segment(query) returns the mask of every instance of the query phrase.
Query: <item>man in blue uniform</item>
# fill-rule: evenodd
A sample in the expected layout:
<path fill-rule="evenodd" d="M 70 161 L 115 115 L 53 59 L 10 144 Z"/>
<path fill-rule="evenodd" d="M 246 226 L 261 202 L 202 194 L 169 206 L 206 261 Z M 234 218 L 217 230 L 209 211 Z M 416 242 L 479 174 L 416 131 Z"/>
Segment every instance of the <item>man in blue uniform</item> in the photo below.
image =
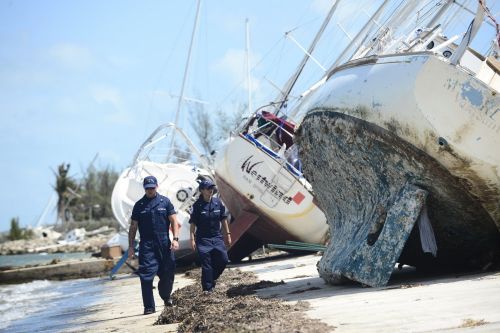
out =
<path fill-rule="evenodd" d="M 145 190 L 145 194 L 133 207 L 129 232 L 129 247 L 128 254 L 130 259 L 134 254 L 134 245 L 136 233 L 138 227 L 140 236 L 139 251 L 139 266 L 138 273 L 140 278 L 144 308 L 144 314 L 150 314 L 155 312 L 155 305 L 153 293 L 153 281 L 155 274 L 159 276 L 158 288 L 160 296 L 167 307 L 172 305 L 171 294 L 173 286 L 175 270 L 175 263 L 174 250 L 178 249 L 178 224 L 174 207 L 168 198 L 157 193 L 158 182 L 154 176 L 146 176 L 143 181 L 143 186 Z M 172 230 L 173 238 L 172 243 L 169 238 L 169 225 Z"/>
<path fill-rule="evenodd" d="M 193 205 L 190 220 L 190 231 L 191 243 L 193 250 L 197 250 L 200 258 L 202 271 L 201 282 L 203 291 L 208 292 L 212 291 L 216 284 L 216 281 L 224 270 L 228 262 L 228 258 L 226 248 L 223 237 L 221 233 L 221 223 L 224 230 L 227 240 L 228 245 L 231 246 L 231 237 L 227 219 L 227 213 L 225 208 L 220 199 L 213 197 L 215 184 L 209 180 L 205 180 L 200 183 L 199 188 L 201 194 L 199 198 Z"/>

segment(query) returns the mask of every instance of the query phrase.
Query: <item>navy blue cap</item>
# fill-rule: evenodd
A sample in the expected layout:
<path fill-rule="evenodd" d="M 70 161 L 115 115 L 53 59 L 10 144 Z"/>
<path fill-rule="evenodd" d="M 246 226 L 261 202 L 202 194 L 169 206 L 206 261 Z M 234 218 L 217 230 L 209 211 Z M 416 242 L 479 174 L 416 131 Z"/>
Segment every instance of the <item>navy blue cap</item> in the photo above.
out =
<path fill-rule="evenodd" d="M 200 191 L 202 189 L 207 189 L 217 186 L 210 180 L 204 180 L 200 182 L 199 187 Z"/>
<path fill-rule="evenodd" d="M 156 188 L 158 185 L 157 179 L 153 176 L 148 176 L 144 178 L 143 182 L 143 186 L 145 189 L 148 188 Z"/>

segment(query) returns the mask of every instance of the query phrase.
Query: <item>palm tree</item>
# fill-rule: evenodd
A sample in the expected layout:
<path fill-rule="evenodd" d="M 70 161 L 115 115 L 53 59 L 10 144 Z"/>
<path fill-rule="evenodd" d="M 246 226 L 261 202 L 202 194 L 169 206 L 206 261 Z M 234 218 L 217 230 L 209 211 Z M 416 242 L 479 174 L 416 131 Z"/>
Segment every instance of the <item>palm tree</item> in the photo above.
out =
<path fill-rule="evenodd" d="M 69 219 L 68 213 L 69 211 L 67 210 L 70 204 L 71 200 L 75 198 L 77 186 L 76 182 L 68 175 L 70 167 L 70 163 L 66 164 L 62 163 L 62 164 L 58 166 L 58 171 L 57 173 L 53 171 L 56 178 L 56 183 L 54 188 L 58 195 L 57 210 L 57 222 L 61 221 L 64 226 Z"/>

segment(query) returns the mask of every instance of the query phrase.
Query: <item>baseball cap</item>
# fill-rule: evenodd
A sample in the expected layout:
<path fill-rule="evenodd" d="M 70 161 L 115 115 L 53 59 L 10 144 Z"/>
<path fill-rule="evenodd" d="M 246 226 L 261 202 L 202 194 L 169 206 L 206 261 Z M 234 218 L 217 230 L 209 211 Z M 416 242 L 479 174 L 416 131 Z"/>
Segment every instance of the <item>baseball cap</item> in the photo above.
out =
<path fill-rule="evenodd" d="M 144 178 L 143 182 L 143 186 L 145 189 L 148 188 L 154 188 L 158 186 L 158 184 L 157 179 L 153 176 L 148 176 Z"/>
<path fill-rule="evenodd" d="M 212 187 L 213 187 L 217 186 L 210 180 L 204 180 L 200 182 L 199 187 L 200 191 L 202 189 L 208 189 Z"/>

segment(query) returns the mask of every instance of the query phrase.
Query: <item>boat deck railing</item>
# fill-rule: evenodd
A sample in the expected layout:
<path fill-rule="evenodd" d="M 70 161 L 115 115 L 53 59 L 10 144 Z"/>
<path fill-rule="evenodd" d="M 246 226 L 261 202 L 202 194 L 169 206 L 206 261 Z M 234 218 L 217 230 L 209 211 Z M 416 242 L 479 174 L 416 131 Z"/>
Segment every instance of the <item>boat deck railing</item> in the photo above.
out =
<path fill-rule="evenodd" d="M 256 118 L 249 121 L 246 127 L 241 133 L 241 135 L 254 144 L 254 145 L 280 163 L 286 165 L 286 169 L 296 177 L 299 178 L 303 178 L 301 163 L 298 154 L 297 147 L 294 145 L 293 140 L 294 134 L 286 129 L 278 123 L 256 116 Z M 256 120 L 260 121 L 260 125 L 254 125 L 255 121 Z"/>

